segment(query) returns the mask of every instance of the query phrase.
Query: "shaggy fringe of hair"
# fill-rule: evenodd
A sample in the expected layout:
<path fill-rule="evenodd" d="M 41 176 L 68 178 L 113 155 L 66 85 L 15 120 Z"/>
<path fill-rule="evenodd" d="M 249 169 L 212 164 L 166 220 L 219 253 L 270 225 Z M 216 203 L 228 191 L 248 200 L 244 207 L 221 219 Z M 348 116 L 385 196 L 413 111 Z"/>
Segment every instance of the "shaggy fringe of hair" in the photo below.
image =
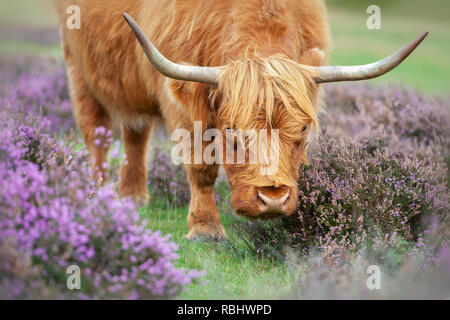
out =
<path fill-rule="evenodd" d="M 249 129 L 255 124 L 255 116 L 265 115 L 265 122 L 260 125 L 272 129 L 274 124 L 273 117 L 276 112 L 277 105 L 281 104 L 297 125 L 304 123 L 312 123 L 316 129 L 318 128 L 317 111 L 315 98 L 316 85 L 313 79 L 314 75 L 310 69 L 281 55 L 275 55 L 267 58 L 246 58 L 230 63 L 221 75 L 219 82 L 219 90 L 215 91 L 221 93 L 219 117 L 230 120 L 230 125 L 244 130 Z"/>

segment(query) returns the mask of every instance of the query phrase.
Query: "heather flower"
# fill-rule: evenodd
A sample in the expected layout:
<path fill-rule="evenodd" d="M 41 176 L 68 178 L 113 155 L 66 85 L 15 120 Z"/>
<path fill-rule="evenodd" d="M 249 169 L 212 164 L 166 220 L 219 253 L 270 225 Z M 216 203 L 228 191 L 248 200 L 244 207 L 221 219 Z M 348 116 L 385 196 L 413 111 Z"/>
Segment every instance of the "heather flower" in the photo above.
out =
<path fill-rule="evenodd" d="M 321 116 L 321 126 L 326 129 L 326 134 L 338 137 L 350 137 L 356 140 L 369 139 L 377 134 L 384 134 L 387 146 L 392 149 L 399 149 L 405 152 L 413 152 L 417 150 L 424 150 L 428 147 L 435 145 L 440 146 L 447 157 L 450 151 L 450 114 L 448 107 L 447 97 L 440 97 L 429 98 L 409 88 L 400 86 L 385 86 L 373 87 L 366 83 L 346 84 L 330 85 L 326 87 L 326 113 Z"/>
<path fill-rule="evenodd" d="M 4 106 L 10 106 L 15 109 L 19 109 L 27 113 L 42 114 L 50 124 L 50 129 L 55 132 L 69 131 L 74 125 L 72 111 L 68 95 L 69 91 L 67 86 L 66 73 L 65 69 L 62 63 L 43 59 L 32 58 L 24 59 L 22 56 L 22 60 L 16 61 L 12 58 L 6 59 L 5 64 L 12 60 L 12 66 L 9 66 L 0 72 L 0 103 Z"/>
<path fill-rule="evenodd" d="M 282 257 L 286 246 L 292 246 L 299 255 L 308 256 L 311 251 L 318 250 L 323 260 L 336 265 L 350 253 L 355 254 L 364 250 L 398 265 L 404 257 L 403 253 L 416 254 L 418 249 L 425 249 L 431 257 L 444 240 L 429 246 L 423 236 L 429 225 L 427 221 L 433 216 L 440 220 L 446 219 L 449 209 L 449 184 L 448 163 L 450 147 L 449 126 L 450 120 L 447 99 L 427 98 L 407 88 L 391 87 L 373 87 L 366 84 L 327 85 L 326 94 L 326 113 L 321 116 L 323 132 L 318 141 L 314 141 L 310 150 L 310 162 L 300 170 L 299 193 L 300 206 L 294 217 L 263 224 L 240 223 L 236 227 L 239 235 L 246 238 L 251 249 L 259 253 Z M 388 258 L 385 254 L 388 247 L 398 253 Z M 448 225 L 437 234 L 449 236 Z"/>
<path fill-rule="evenodd" d="M 86 149 L 75 152 L 74 145 L 65 141 L 76 141 L 71 135 L 57 140 L 52 133 L 54 122 L 44 115 L 32 112 L 25 114 L 11 105 L 0 110 L 0 223 L 0 288 L 0 295 L 5 298 L 81 298 L 161 299 L 173 297 L 202 274 L 177 268 L 173 265 L 178 257 L 176 244 L 170 241 L 170 236 L 163 236 L 161 232 L 149 230 L 139 216 L 133 203 L 129 200 L 119 200 L 115 191 L 115 185 L 110 183 L 99 189 L 91 178 Z M 79 266 L 82 273 L 82 292 L 70 292 L 66 286 L 66 268 L 71 265 Z M 40 100 L 40 89 L 35 97 L 28 91 L 30 107 L 34 112 L 35 104 L 46 100 Z M 111 132 L 99 129 L 99 138 L 111 141 Z"/>
<path fill-rule="evenodd" d="M 363 248 L 369 247 L 374 251 L 396 246 L 401 250 L 408 250 L 409 244 L 420 243 L 420 234 L 423 232 L 421 222 L 426 216 L 433 214 L 443 216 L 449 211 L 449 202 L 446 184 L 447 168 L 443 161 L 434 163 L 420 156 L 391 152 L 385 147 L 382 139 L 372 142 L 355 142 L 324 137 L 313 150 L 309 165 L 302 167 L 299 185 L 299 209 L 295 216 L 261 226 L 248 226 L 250 237 L 256 248 L 263 249 L 268 253 L 276 249 L 280 252 L 286 244 L 292 246 L 304 254 L 311 250 L 320 250 L 324 256 L 334 260 L 343 252 L 348 250 L 356 252 Z"/>

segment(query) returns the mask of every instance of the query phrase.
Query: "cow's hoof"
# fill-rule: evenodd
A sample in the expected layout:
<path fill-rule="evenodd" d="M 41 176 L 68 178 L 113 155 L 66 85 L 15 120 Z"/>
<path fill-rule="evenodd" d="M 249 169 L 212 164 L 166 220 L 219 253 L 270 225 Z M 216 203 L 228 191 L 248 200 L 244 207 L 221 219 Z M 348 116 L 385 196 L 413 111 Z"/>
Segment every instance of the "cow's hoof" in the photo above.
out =
<path fill-rule="evenodd" d="M 208 241 L 206 242 L 215 241 L 222 241 L 226 240 L 226 234 L 225 230 L 222 225 L 212 227 L 210 226 L 199 225 L 197 226 L 192 226 L 189 232 L 185 237 L 191 241 Z"/>

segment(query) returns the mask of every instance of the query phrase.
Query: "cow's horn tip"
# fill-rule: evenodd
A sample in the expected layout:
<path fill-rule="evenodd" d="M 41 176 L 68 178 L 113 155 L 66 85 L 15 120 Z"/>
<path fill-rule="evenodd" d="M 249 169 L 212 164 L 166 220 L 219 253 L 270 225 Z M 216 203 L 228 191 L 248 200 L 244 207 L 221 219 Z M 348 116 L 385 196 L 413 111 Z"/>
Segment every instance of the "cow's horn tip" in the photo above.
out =
<path fill-rule="evenodd" d="M 420 37 L 420 38 L 424 39 L 429 35 L 429 31 L 424 31 Z"/>
<path fill-rule="evenodd" d="M 131 16 L 126 12 L 125 11 L 122 15 L 126 21 L 129 21 L 129 19 Z"/>

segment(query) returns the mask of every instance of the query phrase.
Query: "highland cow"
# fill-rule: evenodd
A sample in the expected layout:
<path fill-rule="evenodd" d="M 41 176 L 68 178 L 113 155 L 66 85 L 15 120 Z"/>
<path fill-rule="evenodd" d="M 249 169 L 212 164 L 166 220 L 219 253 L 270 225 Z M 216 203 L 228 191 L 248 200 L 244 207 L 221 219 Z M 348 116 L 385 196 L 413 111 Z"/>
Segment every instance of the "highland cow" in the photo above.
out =
<path fill-rule="evenodd" d="M 140 204 L 146 204 L 149 199 L 146 182 L 148 140 L 155 120 L 162 117 L 170 132 L 181 127 L 193 132 L 194 121 L 201 121 L 203 130 L 214 128 L 223 132 L 232 129 L 262 129 L 279 131 L 279 169 L 274 175 L 260 175 L 259 164 L 223 164 L 232 189 L 232 206 L 236 213 L 251 218 L 265 219 L 293 213 L 298 204 L 297 185 L 300 164 L 307 161 L 307 148 L 309 136 L 318 126 L 317 115 L 321 107 L 320 84 L 327 82 L 362 80 L 377 77 L 393 69 L 417 47 L 427 34 L 421 36 L 406 47 L 388 58 L 369 65 L 346 67 L 327 66 L 330 38 L 327 12 L 323 0 L 248 0 L 244 1 L 222 0 L 109 0 L 53 0 L 61 22 L 62 45 L 70 82 L 72 105 L 77 122 L 94 161 L 94 169 L 102 175 L 102 165 L 106 160 L 107 148 L 95 144 L 96 127 L 111 129 L 115 124 L 120 126 L 128 163 L 121 168 L 119 188 L 121 197 L 130 197 Z M 191 191 L 191 199 L 188 217 L 189 239 L 200 237 L 223 238 L 225 234 L 214 198 L 213 189 L 219 168 L 218 164 L 185 164 Z M 70 5 L 78 5 L 81 10 L 81 30 L 72 30 L 65 27 L 66 9 Z"/>

